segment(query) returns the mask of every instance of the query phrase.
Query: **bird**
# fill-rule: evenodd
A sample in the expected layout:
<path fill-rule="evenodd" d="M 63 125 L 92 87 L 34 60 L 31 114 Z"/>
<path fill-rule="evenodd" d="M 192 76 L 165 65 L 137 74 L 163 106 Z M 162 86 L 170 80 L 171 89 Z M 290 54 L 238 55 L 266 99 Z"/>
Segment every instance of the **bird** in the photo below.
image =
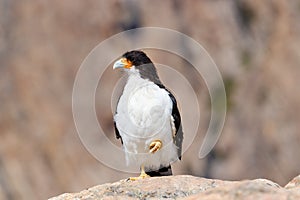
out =
<path fill-rule="evenodd" d="M 113 65 L 113 69 L 122 69 L 128 77 L 122 93 L 117 104 L 115 113 L 113 118 L 116 138 L 121 140 L 126 160 L 127 165 L 136 164 L 140 167 L 140 175 L 137 177 L 131 177 L 130 180 L 137 180 L 155 176 L 167 176 L 172 174 L 171 164 L 177 160 L 181 160 L 182 152 L 183 133 L 181 123 L 181 118 L 176 99 L 172 93 L 161 82 L 154 64 L 148 56 L 142 50 L 134 50 L 124 53 Z"/>

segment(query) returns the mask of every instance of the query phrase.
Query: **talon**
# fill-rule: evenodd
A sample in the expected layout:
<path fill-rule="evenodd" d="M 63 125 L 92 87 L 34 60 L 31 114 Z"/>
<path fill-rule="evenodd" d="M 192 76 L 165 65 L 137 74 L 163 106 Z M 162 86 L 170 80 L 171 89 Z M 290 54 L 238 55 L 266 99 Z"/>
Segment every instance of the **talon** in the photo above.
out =
<path fill-rule="evenodd" d="M 139 177 L 132 177 L 128 178 L 128 180 L 133 181 L 139 180 L 147 178 L 149 178 L 151 177 L 147 174 L 146 173 L 144 169 L 144 167 L 142 164 L 141 169 L 141 173 Z"/>
<path fill-rule="evenodd" d="M 149 146 L 150 151 L 148 152 L 153 153 L 154 153 L 158 151 L 160 148 L 161 150 L 162 144 L 161 140 L 154 140 Z"/>
<path fill-rule="evenodd" d="M 136 177 L 130 177 L 129 180 L 131 181 L 142 180 L 140 179 L 150 178 L 150 176 L 145 173 L 141 173 L 140 176 Z"/>

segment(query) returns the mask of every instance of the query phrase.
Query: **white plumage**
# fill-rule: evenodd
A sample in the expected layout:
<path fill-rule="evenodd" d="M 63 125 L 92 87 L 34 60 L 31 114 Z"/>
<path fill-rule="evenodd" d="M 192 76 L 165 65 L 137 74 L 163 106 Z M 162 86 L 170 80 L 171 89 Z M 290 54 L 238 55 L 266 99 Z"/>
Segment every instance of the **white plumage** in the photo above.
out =
<path fill-rule="evenodd" d="M 120 135 L 123 141 L 123 147 L 125 151 L 126 160 L 129 165 L 132 164 L 144 165 L 146 170 L 157 170 L 163 167 L 169 166 L 170 163 L 178 159 L 177 148 L 173 142 L 173 138 L 175 130 L 174 120 L 172 116 L 172 102 L 167 91 L 161 88 L 151 81 L 140 77 L 138 70 L 133 67 L 129 70 L 129 76 L 122 95 L 120 98 L 117 108 L 117 112 L 114 119 Z M 154 154 L 149 153 L 149 146 L 152 141 L 158 139 L 162 141 L 162 148 Z"/>

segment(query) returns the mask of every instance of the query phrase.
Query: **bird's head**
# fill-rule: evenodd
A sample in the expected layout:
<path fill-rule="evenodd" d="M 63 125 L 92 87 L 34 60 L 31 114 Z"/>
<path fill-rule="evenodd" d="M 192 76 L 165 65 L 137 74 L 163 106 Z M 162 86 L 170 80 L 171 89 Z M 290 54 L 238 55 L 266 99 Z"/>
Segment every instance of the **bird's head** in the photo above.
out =
<path fill-rule="evenodd" d="M 132 71 L 138 72 L 142 78 L 151 80 L 152 81 L 156 83 L 160 83 L 156 70 L 153 63 L 152 62 L 148 56 L 142 51 L 136 50 L 135 50 L 124 53 L 121 58 L 114 63 L 113 68 L 114 69 L 120 68 L 124 69 L 129 72 Z"/>
<path fill-rule="evenodd" d="M 133 51 L 129 51 L 122 55 L 121 59 L 117 60 L 114 64 L 113 69 L 120 68 L 130 69 L 133 67 L 138 68 L 143 66 L 141 65 L 153 64 L 149 57 L 142 51 L 135 50 Z"/>

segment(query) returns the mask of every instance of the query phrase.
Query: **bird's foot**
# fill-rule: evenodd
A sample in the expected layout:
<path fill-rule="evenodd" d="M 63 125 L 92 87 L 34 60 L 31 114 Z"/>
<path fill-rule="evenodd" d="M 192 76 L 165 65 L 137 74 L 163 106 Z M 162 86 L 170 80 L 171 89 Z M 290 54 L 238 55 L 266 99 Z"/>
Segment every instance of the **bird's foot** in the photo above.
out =
<path fill-rule="evenodd" d="M 141 172 L 140 176 L 138 177 L 131 177 L 127 180 L 134 181 L 139 180 L 147 178 L 149 178 L 151 177 L 144 172 Z"/>
<path fill-rule="evenodd" d="M 149 147 L 149 151 L 150 153 L 154 153 L 157 152 L 160 148 L 161 150 L 162 145 L 162 141 L 160 140 L 154 140 L 154 141 L 150 143 Z"/>

